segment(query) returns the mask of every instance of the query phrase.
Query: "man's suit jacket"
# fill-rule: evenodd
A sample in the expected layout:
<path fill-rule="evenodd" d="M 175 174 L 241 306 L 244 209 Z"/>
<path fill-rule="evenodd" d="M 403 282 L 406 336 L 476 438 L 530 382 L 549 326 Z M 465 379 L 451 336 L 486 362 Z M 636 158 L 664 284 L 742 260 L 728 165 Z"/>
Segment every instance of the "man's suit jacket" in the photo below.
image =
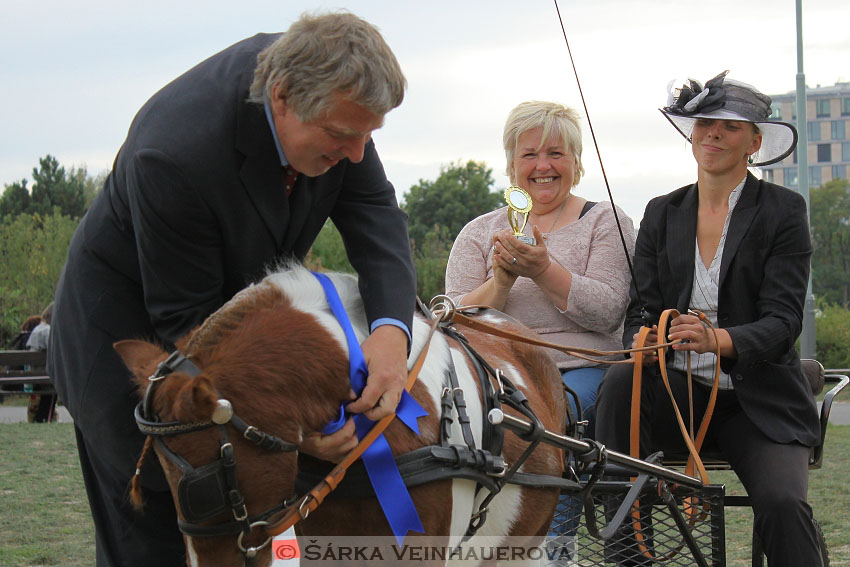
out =
<path fill-rule="evenodd" d="M 763 433 L 777 442 L 797 441 L 809 446 L 818 443 L 819 429 L 816 407 L 809 383 L 802 373 L 794 342 L 800 333 L 812 249 L 804 199 L 786 188 L 759 180 L 749 173 L 741 196 L 732 214 L 721 260 L 718 305 L 718 324 L 729 332 L 737 353 L 737 359 L 721 358 L 722 369 L 732 376 L 733 386 L 742 409 Z M 636 284 L 653 324 L 657 322 L 662 310 L 673 307 L 683 314 L 688 309 L 693 284 L 698 200 L 697 185 L 693 184 L 651 200 L 645 210 L 637 239 L 634 265 L 635 273 L 624 330 L 624 344 L 629 348 L 641 324 L 641 303 L 635 290 Z"/>
<path fill-rule="evenodd" d="M 248 284 L 261 278 L 270 267 L 289 258 L 303 259 L 328 216 L 341 232 L 352 265 L 360 275 L 360 286 L 369 322 L 382 317 L 394 318 L 411 325 L 415 299 L 415 280 L 407 234 L 406 214 L 398 208 L 393 187 L 386 177 L 372 141 L 366 146 L 364 159 L 356 165 L 345 159 L 319 178 L 300 176 L 288 200 L 284 190 L 284 173 L 263 106 L 246 102 L 258 53 L 279 36 L 260 34 L 228 48 L 195 67 L 156 93 L 137 114 L 105 185 L 76 231 L 57 293 L 48 369 L 62 398 L 82 432 L 102 437 L 106 453 L 114 453 L 115 466 L 128 467 L 138 456 L 141 440 L 131 414 L 136 397 L 125 368 L 111 348 L 114 341 L 130 338 L 152 338 L 169 346 Z"/>

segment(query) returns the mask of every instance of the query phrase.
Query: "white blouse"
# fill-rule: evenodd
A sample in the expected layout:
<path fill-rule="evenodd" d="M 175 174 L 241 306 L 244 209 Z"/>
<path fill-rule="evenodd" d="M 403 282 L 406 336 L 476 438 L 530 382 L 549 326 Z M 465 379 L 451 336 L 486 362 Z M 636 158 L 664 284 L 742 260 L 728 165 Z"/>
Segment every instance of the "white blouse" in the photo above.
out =
<path fill-rule="evenodd" d="M 710 265 L 706 268 L 701 258 L 697 238 L 694 242 L 695 249 L 694 258 L 694 278 L 690 303 L 690 309 L 703 312 L 716 328 L 718 324 L 717 314 L 719 287 L 719 278 L 724 247 L 730 220 L 734 209 L 740 197 L 746 178 L 731 192 L 728 201 L 728 211 L 718 246 Z M 691 352 L 691 369 L 695 380 L 709 386 L 713 385 L 716 356 L 713 352 L 698 354 Z M 671 366 L 683 372 L 687 372 L 687 352 L 681 352 L 681 356 L 677 355 Z M 719 389 L 729 390 L 733 388 L 730 375 L 720 370 Z"/>

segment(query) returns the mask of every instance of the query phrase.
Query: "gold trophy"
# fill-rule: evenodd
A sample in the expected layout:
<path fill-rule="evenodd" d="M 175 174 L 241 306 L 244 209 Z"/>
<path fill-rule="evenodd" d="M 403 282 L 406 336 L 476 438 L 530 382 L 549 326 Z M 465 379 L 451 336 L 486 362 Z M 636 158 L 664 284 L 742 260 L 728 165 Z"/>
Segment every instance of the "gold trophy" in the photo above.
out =
<path fill-rule="evenodd" d="M 506 189 L 504 195 L 505 200 L 508 206 L 508 221 L 517 239 L 529 245 L 536 245 L 536 238 L 524 235 L 523 231 L 527 223 L 528 217 L 533 205 L 531 197 L 525 190 L 517 186 L 511 186 Z"/>

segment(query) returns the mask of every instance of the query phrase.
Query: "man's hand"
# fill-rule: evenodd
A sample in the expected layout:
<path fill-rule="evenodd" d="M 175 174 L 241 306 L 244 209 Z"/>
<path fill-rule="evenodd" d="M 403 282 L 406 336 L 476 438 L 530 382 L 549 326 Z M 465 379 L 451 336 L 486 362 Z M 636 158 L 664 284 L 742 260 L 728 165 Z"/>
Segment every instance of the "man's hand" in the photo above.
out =
<path fill-rule="evenodd" d="M 371 420 L 376 421 L 394 412 L 400 400 L 407 376 L 407 334 L 400 328 L 393 325 L 380 325 L 361 345 L 369 372 L 367 383 L 360 397 L 346 407 L 348 411 L 354 413 L 362 413 Z"/>
<path fill-rule="evenodd" d="M 322 460 L 338 463 L 352 450 L 357 446 L 358 440 L 356 434 L 353 418 L 349 418 L 340 430 L 328 435 L 317 432 L 312 432 L 305 434 L 300 444 L 299 451 Z"/>

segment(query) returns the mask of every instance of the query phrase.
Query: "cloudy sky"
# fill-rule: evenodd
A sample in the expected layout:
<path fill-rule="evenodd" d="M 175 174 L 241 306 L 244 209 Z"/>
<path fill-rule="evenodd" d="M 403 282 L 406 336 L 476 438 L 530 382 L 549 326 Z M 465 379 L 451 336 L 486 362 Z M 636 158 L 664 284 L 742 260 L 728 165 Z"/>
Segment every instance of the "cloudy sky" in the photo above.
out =
<path fill-rule="evenodd" d="M 272 1 L 119 0 L 4 0 L 0 55 L 0 184 L 29 178 L 38 158 L 50 152 L 65 166 L 86 166 L 92 175 L 109 168 L 137 109 L 160 87 L 206 57 L 253 33 L 282 31 L 305 10 L 347 9 L 378 25 L 400 61 L 410 85 L 403 105 L 388 115 L 385 126 L 374 136 L 389 176 L 400 196 L 415 182 L 436 179 L 441 166 L 459 160 L 483 160 L 493 169 L 497 189 L 507 186 L 500 135 L 508 111 L 520 102 L 532 99 L 559 101 L 583 110 L 553 0 L 427 0 L 282 0 Z M 723 70 L 771 95 L 795 90 L 797 67 L 795 3 L 789 0 L 558 0 L 615 202 L 638 222 L 647 199 L 692 181 L 696 171 L 688 146 L 656 110 L 666 101 L 666 86 L 670 79 L 691 76 L 703 81 Z M 846 0 L 803 0 L 805 76 L 809 87 L 850 80 L 850 37 L 845 30 L 850 13 Z M 592 200 L 608 200 L 598 161 L 585 119 L 585 178 L 576 191 Z"/>

